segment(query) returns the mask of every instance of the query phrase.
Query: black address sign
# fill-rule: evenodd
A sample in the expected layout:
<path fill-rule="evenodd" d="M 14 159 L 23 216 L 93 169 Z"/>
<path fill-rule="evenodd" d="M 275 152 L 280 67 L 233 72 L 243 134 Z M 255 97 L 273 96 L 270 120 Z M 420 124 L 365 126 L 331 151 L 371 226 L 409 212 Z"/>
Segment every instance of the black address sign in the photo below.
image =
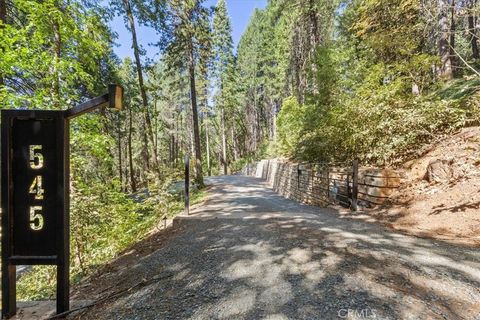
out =
<path fill-rule="evenodd" d="M 64 141 L 65 130 L 63 112 L 59 111 L 17 111 L 10 113 L 4 110 L 2 119 L 7 125 L 3 141 L 9 149 L 4 153 L 11 161 L 4 167 L 4 172 L 10 181 L 10 188 L 3 188 L 3 200 L 8 211 L 3 216 L 12 228 L 7 246 L 8 258 L 14 262 L 29 264 L 41 259 L 39 262 L 56 264 L 61 255 L 62 233 L 65 221 L 65 189 L 64 172 L 66 156 Z"/>
<path fill-rule="evenodd" d="M 13 195 L 14 208 L 13 213 L 13 256 L 56 256 L 56 241 L 57 219 L 59 208 L 57 199 L 59 194 L 58 177 L 58 166 L 56 155 L 58 147 L 54 138 L 56 131 L 56 119 L 32 120 L 23 120 L 18 118 L 13 120 L 12 131 L 13 158 L 12 165 L 12 174 L 14 190 Z"/>
<path fill-rule="evenodd" d="M 93 111 L 105 106 L 116 109 L 121 109 L 123 94 L 123 88 L 117 85 L 110 85 L 108 93 L 64 111 L 34 110 L 1 110 L 1 196 L 2 220 L 2 317 L 8 318 L 16 314 L 16 265 L 57 265 L 57 314 L 68 313 L 69 307 L 69 132 L 69 121 L 82 114 Z"/>

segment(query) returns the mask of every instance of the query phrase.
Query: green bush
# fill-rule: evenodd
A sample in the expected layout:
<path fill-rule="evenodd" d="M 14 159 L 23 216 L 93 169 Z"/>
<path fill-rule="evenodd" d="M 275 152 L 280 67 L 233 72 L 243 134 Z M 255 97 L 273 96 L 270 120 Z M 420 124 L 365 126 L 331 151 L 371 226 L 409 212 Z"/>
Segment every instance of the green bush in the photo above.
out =
<path fill-rule="evenodd" d="M 443 100 L 440 95 L 416 96 L 405 93 L 404 85 L 400 79 L 387 85 L 379 84 L 374 88 L 362 88 L 357 91 L 357 95 L 339 99 L 330 106 L 312 104 L 301 107 L 292 97 L 286 100 L 278 117 L 279 147 L 279 155 L 294 156 L 300 160 L 313 161 L 345 161 L 358 158 L 363 162 L 381 165 L 397 163 L 414 155 L 421 145 L 429 143 L 438 134 L 450 133 L 468 124 L 479 123 L 480 114 L 477 94 L 471 93 L 459 99 Z M 376 83 L 371 78 L 369 84 Z M 315 113 L 316 117 L 307 116 Z"/>
<path fill-rule="evenodd" d="M 286 156 L 293 156 L 296 152 L 296 147 L 300 139 L 303 127 L 305 124 L 305 107 L 301 105 L 295 97 L 290 97 L 285 99 L 277 118 L 277 140 L 279 153 Z"/>

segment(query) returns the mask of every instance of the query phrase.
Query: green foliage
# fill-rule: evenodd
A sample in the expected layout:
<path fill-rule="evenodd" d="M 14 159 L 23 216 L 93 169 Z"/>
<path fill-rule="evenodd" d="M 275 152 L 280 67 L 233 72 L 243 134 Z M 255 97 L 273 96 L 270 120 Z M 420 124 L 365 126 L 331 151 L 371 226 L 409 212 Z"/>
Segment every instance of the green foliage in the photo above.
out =
<path fill-rule="evenodd" d="M 159 44 L 165 55 L 165 60 L 171 68 L 188 68 L 190 64 L 201 64 L 199 60 L 206 60 L 210 59 L 212 42 L 211 35 L 211 30 L 209 22 L 210 14 L 209 10 L 202 5 L 205 0 L 173 0 L 169 2 L 168 10 L 166 10 L 168 24 L 165 28 L 162 24 L 155 26 L 162 31 L 162 40 Z"/>
<path fill-rule="evenodd" d="M 419 52 L 423 41 L 421 35 L 423 30 L 420 17 L 421 13 L 420 8 L 421 4 L 421 0 L 366 0 L 360 2 L 359 6 L 348 8 L 356 11 L 356 20 L 350 27 L 357 37 L 361 39 L 365 45 L 371 48 L 378 58 L 387 63 L 397 61 L 401 59 L 408 59 L 411 55 Z"/>
<path fill-rule="evenodd" d="M 223 76 L 234 61 L 233 50 L 232 29 L 230 19 L 228 15 L 226 4 L 225 0 L 219 0 L 215 8 L 215 13 L 213 19 L 213 30 L 212 37 L 214 61 L 214 73 L 220 82 L 221 84 Z"/>
<path fill-rule="evenodd" d="M 212 68 L 213 84 L 218 88 L 220 88 L 214 98 L 215 106 L 218 113 L 224 112 L 226 117 L 231 118 L 232 113 L 236 103 L 236 98 L 234 90 L 235 78 L 235 61 L 233 51 L 232 29 L 230 20 L 227 9 L 225 0 L 219 0 L 215 8 L 215 13 L 213 17 L 213 30 L 212 34 L 213 54 L 213 64 Z"/>
<path fill-rule="evenodd" d="M 368 98 L 358 97 L 340 104 L 323 109 L 314 124 L 315 130 L 305 132 L 297 145 L 279 139 L 280 144 L 280 150 L 290 150 L 288 154 L 294 154 L 300 159 L 312 161 L 341 161 L 359 158 L 362 162 L 382 165 L 400 162 L 409 157 L 416 154 L 419 145 L 429 143 L 437 134 L 450 133 L 470 122 L 478 122 L 480 115 L 477 96 L 471 96 L 463 100 L 439 100 L 435 95 L 426 97 L 406 97 L 398 93 L 389 94 L 388 90 L 394 88 L 396 84 L 392 84 L 392 88 L 384 89 L 375 94 L 370 94 Z M 313 106 L 305 106 L 308 111 Z M 286 132 L 295 132 L 293 128 Z M 296 120 L 296 125 L 298 129 L 298 120 Z M 302 118 L 309 121 L 307 117 Z"/>
<path fill-rule="evenodd" d="M 26 0 L 15 0 L 8 4 L 13 8 L 7 11 L 7 22 L 12 22 L 0 29 L 0 42 L 2 46 L 2 57 L 0 61 L 0 73 L 5 79 L 5 87 L 0 90 L 0 103 L 1 107 L 60 108 L 70 107 L 79 100 L 82 92 L 96 93 L 104 80 L 98 71 L 98 63 L 109 62 L 111 50 L 111 35 L 103 19 L 103 10 L 99 7 L 93 7 L 98 10 L 90 10 L 77 1 L 71 1 L 67 2 L 55 0 L 38 1 Z"/>
<path fill-rule="evenodd" d="M 72 273 L 88 272 L 89 268 L 100 262 L 107 261 L 133 241 L 137 240 L 143 231 L 145 220 L 139 205 L 135 203 L 124 194 L 112 190 L 118 189 L 118 181 L 113 181 L 117 188 L 101 184 L 91 185 L 79 184 L 75 185 L 71 203 L 72 213 L 71 225 L 72 235 L 71 251 L 74 262 Z"/>
<path fill-rule="evenodd" d="M 287 156 L 291 156 L 295 155 L 297 145 L 300 141 L 301 135 L 305 121 L 305 107 L 299 104 L 299 103 L 295 97 L 289 97 L 283 102 L 281 111 L 279 113 L 277 119 L 277 134 L 278 148 L 280 153 Z"/>
<path fill-rule="evenodd" d="M 255 161 L 256 159 L 256 157 L 250 156 L 246 156 L 246 157 L 239 159 L 236 161 L 232 163 L 231 162 L 230 168 L 232 172 L 232 173 L 236 173 L 240 171 L 247 165 Z"/>
<path fill-rule="evenodd" d="M 467 99 L 478 91 L 480 90 L 480 79 L 478 78 L 468 79 L 463 78 L 459 79 L 456 79 L 446 84 L 441 87 L 436 91 L 431 94 L 439 99 L 452 100 L 461 100 L 467 98 Z"/>

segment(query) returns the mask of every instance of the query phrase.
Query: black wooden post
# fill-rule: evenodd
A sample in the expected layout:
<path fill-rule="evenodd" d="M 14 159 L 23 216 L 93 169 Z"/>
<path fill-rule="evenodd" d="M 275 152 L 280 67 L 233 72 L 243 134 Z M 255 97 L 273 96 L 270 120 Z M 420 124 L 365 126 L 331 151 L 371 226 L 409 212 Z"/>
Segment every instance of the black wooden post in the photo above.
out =
<path fill-rule="evenodd" d="M 357 211 L 358 203 L 358 185 L 359 165 L 359 160 L 355 159 L 352 164 L 352 209 L 353 211 Z"/>
<path fill-rule="evenodd" d="M 7 123 L 11 121 L 3 111 L 1 120 L 2 124 L 1 129 L 1 153 L 2 169 L 1 167 L 2 183 L 1 197 L 2 203 L 2 276 L 2 318 L 5 317 L 9 318 L 16 313 L 16 266 L 9 263 L 8 258 L 12 255 L 11 248 L 11 237 L 6 235 L 11 233 L 10 229 L 11 225 L 9 212 L 12 205 L 11 202 L 11 190 L 7 186 L 6 181 L 11 181 L 11 161 L 7 160 L 11 158 L 11 145 L 10 136 L 11 128 Z"/>
<path fill-rule="evenodd" d="M 330 176 L 329 178 L 330 172 L 330 168 L 328 164 L 326 166 L 326 197 L 327 205 L 330 204 Z"/>
<path fill-rule="evenodd" d="M 347 197 L 347 202 L 350 202 L 350 206 L 351 205 L 352 193 L 352 189 L 354 189 L 350 187 L 350 175 L 347 171 L 346 183 Z M 353 176 L 353 171 L 352 173 L 352 178 Z M 353 186 L 353 181 L 352 184 Z"/>
<path fill-rule="evenodd" d="M 300 177 L 301 173 L 300 164 L 297 164 L 297 189 L 300 190 Z"/>
<path fill-rule="evenodd" d="M 189 169 L 189 156 L 187 155 L 186 154 L 184 159 L 185 165 L 185 184 L 184 189 L 185 211 L 185 215 L 189 215 L 189 188 L 190 184 Z"/>
<path fill-rule="evenodd" d="M 61 186 L 59 191 L 64 193 L 61 198 L 64 214 L 60 216 L 59 225 L 64 226 L 58 231 L 59 235 L 57 239 L 58 252 L 57 275 L 57 293 L 56 306 L 57 314 L 65 312 L 70 309 L 70 280 L 69 282 L 70 267 L 70 187 L 70 122 L 67 118 L 59 124 L 57 131 L 59 136 L 59 144 L 63 139 L 63 150 L 57 156 L 64 161 L 59 169 L 64 173 L 58 175 L 58 185 Z"/>

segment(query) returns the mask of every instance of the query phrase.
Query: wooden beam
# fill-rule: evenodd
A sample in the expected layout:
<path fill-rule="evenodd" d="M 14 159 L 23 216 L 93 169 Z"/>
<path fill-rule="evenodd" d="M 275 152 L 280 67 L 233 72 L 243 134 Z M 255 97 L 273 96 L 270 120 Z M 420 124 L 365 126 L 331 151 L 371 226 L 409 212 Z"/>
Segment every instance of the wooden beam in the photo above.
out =
<path fill-rule="evenodd" d="M 94 111 L 95 110 L 104 106 L 108 103 L 109 103 L 109 94 L 105 94 L 105 95 L 100 96 L 93 99 L 89 100 L 74 107 L 65 111 L 65 118 L 67 119 L 71 119 L 79 116 L 85 113 Z"/>
<path fill-rule="evenodd" d="M 122 106 L 123 98 L 123 88 L 118 85 L 109 85 L 108 93 L 98 97 L 94 98 L 65 111 L 65 119 L 71 119 L 77 117 L 85 113 L 90 112 L 105 106 L 108 104 L 109 108 L 121 110 Z"/>

